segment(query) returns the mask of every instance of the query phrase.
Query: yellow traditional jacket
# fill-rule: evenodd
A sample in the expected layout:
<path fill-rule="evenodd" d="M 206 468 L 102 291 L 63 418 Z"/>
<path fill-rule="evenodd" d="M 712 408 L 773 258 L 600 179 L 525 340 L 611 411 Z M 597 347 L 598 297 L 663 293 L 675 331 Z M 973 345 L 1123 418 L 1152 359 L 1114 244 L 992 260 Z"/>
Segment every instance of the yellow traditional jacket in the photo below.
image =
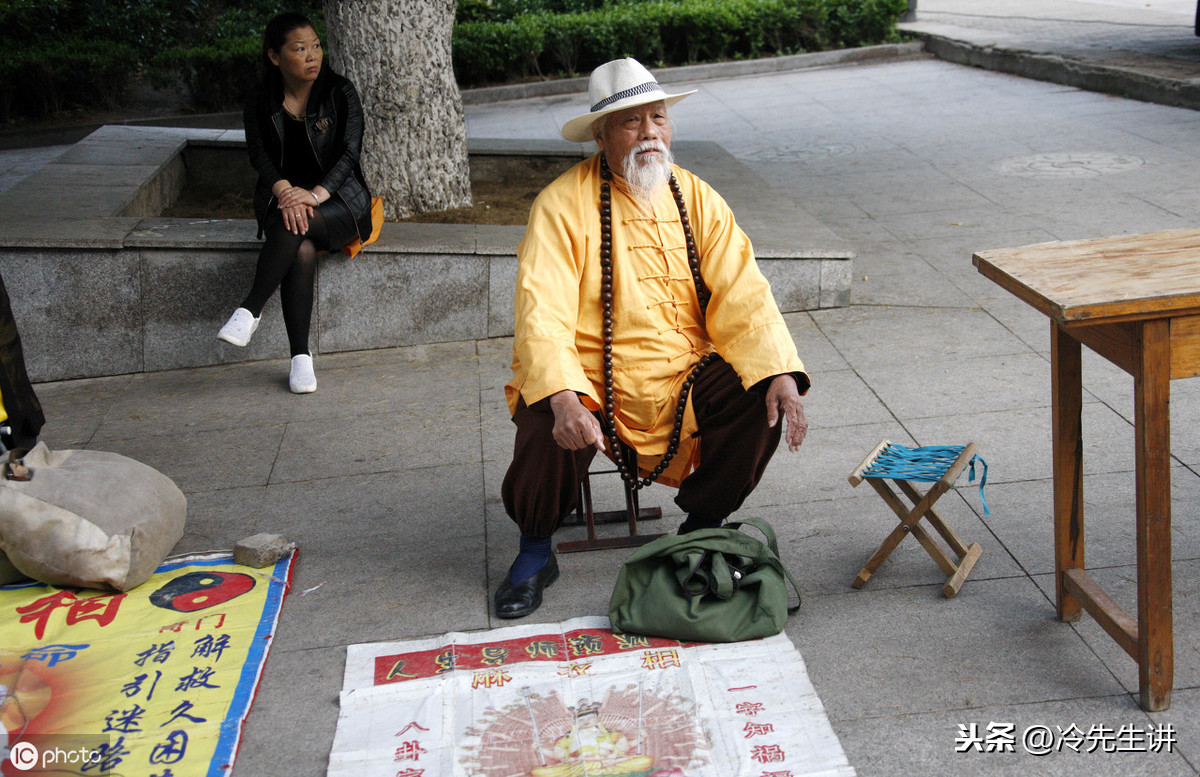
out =
<path fill-rule="evenodd" d="M 649 214 L 628 192 L 622 178 L 614 175 L 612 189 L 614 404 L 618 437 L 637 450 L 642 471 L 651 471 L 668 447 L 680 389 L 694 363 L 714 350 L 734 368 L 746 389 L 771 376 L 805 371 L 767 282 L 756 265 L 750 241 L 738 226 L 728 205 L 710 186 L 688 171 L 675 167 L 699 255 L 702 276 L 711 293 L 706 316 L 702 315 L 688 259 L 678 208 L 668 187 L 663 187 Z M 601 179 L 598 153 L 567 171 L 543 191 L 533 204 L 525 234 L 518 248 L 513 378 L 504 388 L 511 413 L 522 396 L 528 406 L 566 388 L 579 394 L 586 408 L 598 411 L 603 401 L 603 352 L 599 204 Z M 699 461 L 697 426 L 689 398 L 678 452 L 659 481 L 677 486 Z"/>

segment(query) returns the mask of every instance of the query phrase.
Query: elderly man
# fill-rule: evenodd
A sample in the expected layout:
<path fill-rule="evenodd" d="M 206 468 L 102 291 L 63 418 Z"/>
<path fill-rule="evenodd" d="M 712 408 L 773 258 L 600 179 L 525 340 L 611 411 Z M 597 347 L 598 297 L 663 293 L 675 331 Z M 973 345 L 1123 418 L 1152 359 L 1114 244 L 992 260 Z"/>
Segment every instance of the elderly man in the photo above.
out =
<path fill-rule="evenodd" d="M 647 70 L 632 58 L 598 66 L 589 79 L 590 111 L 565 124 L 562 136 L 576 142 L 596 141 L 600 151 L 553 181 L 536 199 L 518 252 L 513 377 L 505 391 L 516 428 L 515 453 L 501 490 L 505 509 L 521 530 L 520 551 L 494 597 L 496 615 L 514 619 L 534 612 L 559 572 L 550 537 L 577 500 L 579 480 L 598 450 L 613 458 L 627 483 L 646 485 L 653 480 L 679 487 L 675 502 L 687 513 L 679 532 L 720 525 L 756 486 L 780 439 L 785 416 L 789 449 L 796 451 L 808 430 L 801 399 L 810 383 L 768 285 L 756 266 L 750 242 L 719 195 L 696 176 L 672 164 L 668 106 L 696 91 L 667 95 Z"/>

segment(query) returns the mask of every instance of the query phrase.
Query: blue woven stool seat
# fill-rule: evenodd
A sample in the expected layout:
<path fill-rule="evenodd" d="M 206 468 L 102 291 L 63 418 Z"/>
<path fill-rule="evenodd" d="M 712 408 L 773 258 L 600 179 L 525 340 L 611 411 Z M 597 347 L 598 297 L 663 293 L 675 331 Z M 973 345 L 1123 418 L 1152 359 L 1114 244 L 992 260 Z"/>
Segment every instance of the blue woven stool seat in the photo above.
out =
<path fill-rule="evenodd" d="M 943 478 L 967 446 L 928 446 L 911 448 L 888 442 L 861 474 L 863 478 L 886 478 L 912 481 L 935 482 Z M 976 476 L 975 465 L 978 460 L 982 467 L 979 490 L 985 516 L 991 514 L 983 491 L 987 481 L 987 461 L 977 454 L 973 454 L 968 463 L 968 482 L 974 482 Z"/>
<path fill-rule="evenodd" d="M 982 551 L 977 542 L 967 546 L 933 508 L 934 502 L 951 488 L 964 469 L 970 468 L 970 482 L 975 480 L 975 465 L 978 460 L 983 469 L 979 488 L 986 516 L 989 511 L 983 491 L 987 475 L 987 462 L 977 454 L 975 443 L 959 446 L 930 446 L 910 448 L 883 440 L 848 477 L 852 487 L 868 481 L 900 519 L 900 524 L 891 532 L 851 583 L 856 588 L 862 588 L 904 538 L 911 533 L 948 577 L 941 590 L 945 597 L 955 597 Z M 924 517 L 959 559 L 956 564 L 920 523 Z M 887 485 L 890 478 L 900 490 L 911 502 L 911 507 Z M 933 484 L 923 495 L 911 482 L 928 482 Z"/>

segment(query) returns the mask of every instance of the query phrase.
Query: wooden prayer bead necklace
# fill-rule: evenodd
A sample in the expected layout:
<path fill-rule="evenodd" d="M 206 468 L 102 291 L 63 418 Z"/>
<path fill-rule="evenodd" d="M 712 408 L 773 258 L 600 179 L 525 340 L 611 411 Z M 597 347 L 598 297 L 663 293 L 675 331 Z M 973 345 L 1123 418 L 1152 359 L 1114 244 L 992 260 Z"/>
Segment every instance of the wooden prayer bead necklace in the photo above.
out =
<path fill-rule="evenodd" d="M 615 463 L 622 478 L 629 488 L 636 490 L 651 485 L 665 470 L 678 450 L 687 401 L 692 385 L 706 366 L 718 356 L 715 352 L 707 354 L 692 369 L 682 386 L 677 404 L 674 424 L 667 450 L 649 476 L 640 478 L 636 465 L 625 460 L 616 432 L 612 354 L 613 322 L 612 316 L 613 298 L 612 226 L 611 221 L 611 171 L 605 158 L 602 154 L 600 159 L 602 179 L 600 199 L 602 289 L 601 294 L 603 309 L 603 369 L 604 381 L 603 430 Z M 706 311 L 711 294 L 701 276 L 699 259 L 681 189 L 672 173 L 668 182 L 676 203 L 685 237 L 688 260 L 703 315 Z"/>

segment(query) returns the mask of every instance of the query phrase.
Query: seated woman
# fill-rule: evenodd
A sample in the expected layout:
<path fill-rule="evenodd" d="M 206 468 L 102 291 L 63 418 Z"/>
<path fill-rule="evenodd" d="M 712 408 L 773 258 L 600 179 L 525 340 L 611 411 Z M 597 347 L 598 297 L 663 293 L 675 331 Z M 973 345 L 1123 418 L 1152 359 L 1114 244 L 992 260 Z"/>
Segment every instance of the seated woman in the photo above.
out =
<path fill-rule="evenodd" d="M 366 240 L 372 231 L 370 197 L 359 163 L 364 124 L 359 97 L 353 83 L 322 65 L 323 51 L 311 20 L 298 13 L 282 13 L 269 21 L 263 37 L 263 81 L 251 94 L 243 115 L 250 159 L 258 174 L 253 206 L 264 240 L 251 290 L 217 336 L 237 346 L 246 346 L 257 328 L 264 305 L 278 287 L 292 356 L 289 384 L 292 393 L 313 393 L 317 385 L 308 343 L 318 253 L 337 250 L 356 239 Z"/>

